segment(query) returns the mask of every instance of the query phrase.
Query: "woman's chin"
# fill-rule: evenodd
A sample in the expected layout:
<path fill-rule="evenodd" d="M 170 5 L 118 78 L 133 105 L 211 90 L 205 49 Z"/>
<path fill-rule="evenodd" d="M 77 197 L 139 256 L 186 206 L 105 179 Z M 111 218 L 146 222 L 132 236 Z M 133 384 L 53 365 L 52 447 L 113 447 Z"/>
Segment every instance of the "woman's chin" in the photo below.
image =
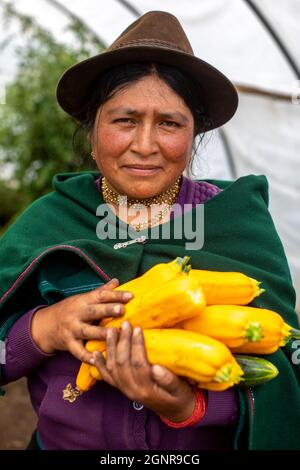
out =
<path fill-rule="evenodd" d="M 146 181 L 142 181 L 138 180 L 132 182 L 132 183 L 125 186 L 123 188 L 122 194 L 126 195 L 129 199 L 143 199 L 150 198 L 156 196 L 164 191 L 164 186 L 157 184 L 157 181 L 152 180 L 151 182 Z"/>
<path fill-rule="evenodd" d="M 129 191 L 125 193 L 124 194 L 130 199 L 140 199 L 138 200 L 147 199 L 156 196 L 160 193 L 159 191 L 155 192 L 153 192 L 153 188 L 150 188 L 152 189 L 147 191 L 147 190 L 136 192 Z"/>

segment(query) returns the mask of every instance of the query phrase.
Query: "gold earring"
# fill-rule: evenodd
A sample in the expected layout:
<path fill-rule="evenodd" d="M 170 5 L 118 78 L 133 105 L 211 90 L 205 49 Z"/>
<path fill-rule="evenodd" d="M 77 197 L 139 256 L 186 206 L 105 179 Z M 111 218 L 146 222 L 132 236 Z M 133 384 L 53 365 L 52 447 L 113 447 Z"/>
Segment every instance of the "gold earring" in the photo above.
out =
<path fill-rule="evenodd" d="M 91 153 L 92 158 L 95 160 L 95 155 L 93 151 Z"/>

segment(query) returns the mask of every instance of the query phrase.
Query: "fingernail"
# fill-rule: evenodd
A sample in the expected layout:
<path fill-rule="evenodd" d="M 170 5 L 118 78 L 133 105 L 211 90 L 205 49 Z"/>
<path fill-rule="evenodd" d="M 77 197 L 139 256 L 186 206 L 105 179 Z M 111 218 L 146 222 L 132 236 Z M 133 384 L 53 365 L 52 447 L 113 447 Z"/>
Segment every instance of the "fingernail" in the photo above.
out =
<path fill-rule="evenodd" d="M 95 358 L 94 357 L 89 360 L 89 364 L 94 365 L 95 363 Z"/>
<path fill-rule="evenodd" d="M 111 328 L 108 328 L 107 333 L 107 339 L 111 339 L 113 335 L 113 333 Z"/>
<path fill-rule="evenodd" d="M 117 314 L 121 312 L 121 306 L 119 305 L 117 305 L 113 307 L 113 312 Z"/>
<path fill-rule="evenodd" d="M 160 365 L 153 365 L 152 370 L 154 375 L 158 377 L 158 378 L 163 377 L 164 373 L 164 371 Z"/>
<path fill-rule="evenodd" d="M 141 333 L 142 330 L 141 327 L 135 327 L 133 333 L 136 337 L 137 336 Z"/>
<path fill-rule="evenodd" d="M 130 325 L 128 321 L 126 321 L 122 323 L 122 330 L 127 330 L 128 329 Z"/>
<path fill-rule="evenodd" d="M 129 300 L 133 297 L 132 293 L 128 292 L 127 291 L 124 295 L 123 293 L 123 299 L 125 300 Z"/>

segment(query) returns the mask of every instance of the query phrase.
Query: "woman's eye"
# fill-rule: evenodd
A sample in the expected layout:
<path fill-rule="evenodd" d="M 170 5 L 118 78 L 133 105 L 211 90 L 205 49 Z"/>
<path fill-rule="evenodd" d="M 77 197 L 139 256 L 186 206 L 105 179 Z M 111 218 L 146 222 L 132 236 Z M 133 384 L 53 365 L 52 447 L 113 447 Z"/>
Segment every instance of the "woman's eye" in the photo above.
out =
<path fill-rule="evenodd" d="M 180 126 L 177 122 L 171 121 L 164 121 L 163 120 L 162 125 L 164 125 L 168 127 L 180 127 Z"/>
<path fill-rule="evenodd" d="M 117 123 L 134 123 L 134 121 L 130 118 L 117 118 L 119 119 L 115 119 L 114 122 Z"/>

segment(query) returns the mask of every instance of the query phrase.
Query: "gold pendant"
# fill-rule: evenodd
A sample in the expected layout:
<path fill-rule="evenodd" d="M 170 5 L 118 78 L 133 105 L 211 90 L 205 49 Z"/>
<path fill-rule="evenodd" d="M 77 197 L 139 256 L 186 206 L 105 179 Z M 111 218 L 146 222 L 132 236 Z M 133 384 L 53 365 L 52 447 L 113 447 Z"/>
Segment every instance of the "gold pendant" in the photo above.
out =
<path fill-rule="evenodd" d="M 73 388 L 70 382 L 63 391 L 63 400 L 70 402 L 68 403 L 73 403 L 77 398 L 77 397 L 81 395 L 82 393 L 77 387 Z"/>

